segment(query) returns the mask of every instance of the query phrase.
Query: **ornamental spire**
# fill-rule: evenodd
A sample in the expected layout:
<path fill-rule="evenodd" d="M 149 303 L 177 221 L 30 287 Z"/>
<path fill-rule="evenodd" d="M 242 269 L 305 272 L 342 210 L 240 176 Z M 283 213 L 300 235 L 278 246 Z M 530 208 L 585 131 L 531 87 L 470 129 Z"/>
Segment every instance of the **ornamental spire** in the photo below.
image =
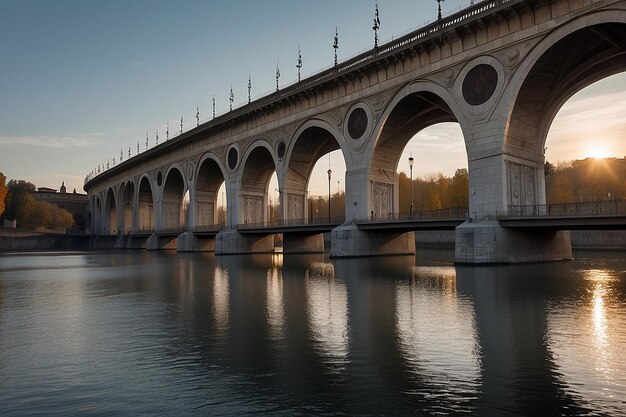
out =
<path fill-rule="evenodd" d="M 334 66 L 337 66 L 338 64 L 338 58 L 337 54 L 339 45 L 338 30 L 336 26 L 336 32 L 335 34 L 333 46 L 334 50 Z"/>

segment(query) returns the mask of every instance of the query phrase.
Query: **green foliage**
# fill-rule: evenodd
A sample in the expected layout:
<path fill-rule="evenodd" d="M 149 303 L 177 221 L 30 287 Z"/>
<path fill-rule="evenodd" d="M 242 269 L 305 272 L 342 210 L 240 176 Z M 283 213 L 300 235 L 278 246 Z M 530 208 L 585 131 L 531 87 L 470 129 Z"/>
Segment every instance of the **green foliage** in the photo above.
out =
<path fill-rule="evenodd" d="M 42 201 L 36 200 L 32 194 L 36 189 L 35 185 L 29 182 L 22 180 L 17 180 L 11 179 L 8 184 L 6 196 L 3 200 L 6 205 L 3 217 L 12 220 L 17 220 L 18 227 L 27 228 L 33 228 L 42 227 L 50 229 L 65 229 L 73 227 L 75 223 L 72 215 L 69 211 L 62 209 L 55 205 Z"/>

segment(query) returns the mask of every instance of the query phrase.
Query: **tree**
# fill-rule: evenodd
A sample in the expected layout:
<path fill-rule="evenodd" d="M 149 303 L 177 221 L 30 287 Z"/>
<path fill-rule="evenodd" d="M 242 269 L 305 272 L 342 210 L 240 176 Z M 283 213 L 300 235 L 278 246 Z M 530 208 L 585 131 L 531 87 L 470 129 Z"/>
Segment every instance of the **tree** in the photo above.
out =
<path fill-rule="evenodd" d="M 8 193 L 8 189 L 6 183 L 6 178 L 2 172 L 0 172 L 0 214 L 1 216 L 5 209 L 5 199 Z"/>

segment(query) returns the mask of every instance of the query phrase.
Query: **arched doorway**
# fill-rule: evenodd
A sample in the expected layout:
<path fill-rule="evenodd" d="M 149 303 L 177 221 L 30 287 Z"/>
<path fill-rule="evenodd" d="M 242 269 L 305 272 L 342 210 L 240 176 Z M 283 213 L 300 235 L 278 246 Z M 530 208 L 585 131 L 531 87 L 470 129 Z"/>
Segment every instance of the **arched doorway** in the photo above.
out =
<path fill-rule="evenodd" d="M 276 170 L 274 159 L 267 146 L 259 145 L 250 151 L 246 159 L 241 179 L 241 184 L 239 194 L 239 223 L 248 224 L 263 224 L 269 220 L 268 199 L 268 192 L 270 179 Z"/>
<path fill-rule="evenodd" d="M 117 216 L 116 201 L 115 196 L 113 190 L 109 188 L 106 199 L 105 210 L 105 217 L 104 234 L 118 234 L 117 225 Z"/>

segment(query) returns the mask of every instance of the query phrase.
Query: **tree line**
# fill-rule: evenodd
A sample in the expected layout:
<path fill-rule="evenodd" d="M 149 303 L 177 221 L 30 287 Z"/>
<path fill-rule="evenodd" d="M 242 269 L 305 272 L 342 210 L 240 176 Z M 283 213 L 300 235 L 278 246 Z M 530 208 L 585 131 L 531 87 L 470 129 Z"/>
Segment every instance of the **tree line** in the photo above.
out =
<path fill-rule="evenodd" d="M 0 172 L 0 218 L 8 220 L 16 220 L 17 226 L 21 228 L 33 229 L 42 227 L 48 229 L 67 229 L 73 227 L 75 224 L 74 218 L 70 212 L 55 205 L 35 199 L 32 193 L 36 191 L 35 185 L 27 181 L 12 179 L 6 184 L 6 177 Z"/>
<path fill-rule="evenodd" d="M 602 159 L 588 158 L 587 159 L 553 163 L 545 162 L 546 190 L 547 204 L 558 204 L 578 202 L 613 200 L 621 200 L 626 198 L 626 158 L 606 158 Z"/>

